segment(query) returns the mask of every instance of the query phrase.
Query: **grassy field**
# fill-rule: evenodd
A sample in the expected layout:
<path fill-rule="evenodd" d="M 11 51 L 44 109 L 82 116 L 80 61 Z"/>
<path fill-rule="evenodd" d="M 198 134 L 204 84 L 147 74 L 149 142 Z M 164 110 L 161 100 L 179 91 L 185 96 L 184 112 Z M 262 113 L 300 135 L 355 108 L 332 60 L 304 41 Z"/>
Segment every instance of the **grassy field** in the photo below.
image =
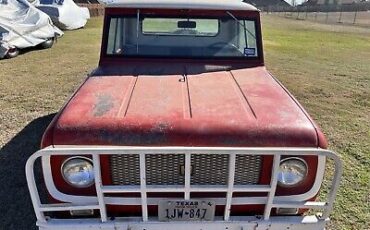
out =
<path fill-rule="evenodd" d="M 345 169 L 338 197 L 335 206 L 335 211 L 332 217 L 333 221 L 330 229 L 370 229 L 370 93 L 370 30 L 356 27 L 317 24 L 276 17 L 263 17 L 266 63 L 268 68 L 295 96 L 303 105 L 309 113 L 322 128 L 328 139 L 330 148 L 339 153 L 344 161 Z"/>
<path fill-rule="evenodd" d="M 330 229 L 369 229 L 370 211 L 370 111 L 370 30 L 362 28 L 337 25 L 325 25 L 299 21 L 270 16 L 263 16 L 263 24 L 266 64 L 268 68 L 299 100 L 322 128 L 328 138 L 331 148 L 341 155 L 345 164 L 345 171 L 335 208 Z M 66 33 L 53 49 L 28 52 L 15 59 L 0 61 L 0 181 L 1 185 L 0 190 L 0 229 L 30 229 L 34 224 L 34 216 L 28 194 L 24 174 L 24 167 L 27 156 L 36 151 L 43 131 L 53 116 L 92 69 L 96 66 L 99 57 L 101 26 L 101 18 L 93 18 L 85 29 Z"/>

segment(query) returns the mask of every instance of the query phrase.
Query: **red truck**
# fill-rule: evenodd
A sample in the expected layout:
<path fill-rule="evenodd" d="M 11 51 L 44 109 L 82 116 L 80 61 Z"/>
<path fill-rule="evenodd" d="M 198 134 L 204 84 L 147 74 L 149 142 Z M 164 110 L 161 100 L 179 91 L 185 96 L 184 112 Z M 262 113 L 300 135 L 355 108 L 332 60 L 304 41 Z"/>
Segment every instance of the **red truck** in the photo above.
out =
<path fill-rule="evenodd" d="M 181 0 L 113 0 L 106 4 L 101 52 L 99 65 L 78 89 L 50 124 L 42 139 L 42 149 L 30 157 L 26 166 L 26 176 L 37 219 L 37 226 L 41 229 L 114 229 L 135 230 L 192 229 L 196 230 L 303 229 L 324 229 L 333 206 L 342 171 L 341 161 L 335 153 L 326 149 L 327 142 L 322 132 L 303 108 L 281 83 L 265 69 L 263 55 L 260 13 L 255 7 L 240 1 L 200 0 L 195 1 Z M 42 204 L 34 176 L 34 163 L 40 159 L 48 200 Z M 328 194 L 321 203 L 316 199 L 321 192 L 325 169 L 330 169 Z M 323 211 L 319 214 L 306 214 L 310 209 Z M 327 168 L 327 158 L 334 163 Z"/>

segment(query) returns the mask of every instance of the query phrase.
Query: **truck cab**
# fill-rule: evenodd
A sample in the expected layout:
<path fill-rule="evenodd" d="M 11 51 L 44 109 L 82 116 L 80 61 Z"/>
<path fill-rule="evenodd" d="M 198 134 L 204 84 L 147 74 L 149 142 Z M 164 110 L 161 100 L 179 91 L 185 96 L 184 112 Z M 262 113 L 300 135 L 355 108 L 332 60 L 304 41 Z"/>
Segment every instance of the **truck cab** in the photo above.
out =
<path fill-rule="evenodd" d="M 87 78 L 53 120 L 43 136 L 41 150 L 31 156 L 26 165 L 26 172 L 29 189 L 40 229 L 183 229 L 324 229 L 331 211 L 342 171 L 341 161 L 335 153 L 327 149 L 327 142 L 322 132 L 305 110 L 280 82 L 267 71 L 264 65 L 260 13 L 255 7 L 240 1 L 200 0 L 195 1 L 177 0 L 115 0 L 106 3 L 100 61 L 98 66 Z M 34 162 L 41 160 L 45 185 L 48 195 L 48 203 L 41 203 L 34 177 Z M 328 196 L 317 202 L 328 160 L 333 161 Z M 322 209 L 322 215 L 306 215 L 309 209 Z"/>

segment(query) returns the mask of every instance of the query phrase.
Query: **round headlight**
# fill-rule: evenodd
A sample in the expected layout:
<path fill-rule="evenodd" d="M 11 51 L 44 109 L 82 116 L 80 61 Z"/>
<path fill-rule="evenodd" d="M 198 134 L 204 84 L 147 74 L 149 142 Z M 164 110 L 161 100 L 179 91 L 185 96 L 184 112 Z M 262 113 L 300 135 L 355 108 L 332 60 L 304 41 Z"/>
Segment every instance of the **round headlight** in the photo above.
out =
<path fill-rule="evenodd" d="M 90 159 L 82 157 L 73 157 L 68 159 L 63 163 L 63 164 L 61 169 L 64 180 L 71 185 L 75 187 L 82 188 L 88 187 L 92 185 L 94 182 L 94 171 L 92 162 Z"/>
<path fill-rule="evenodd" d="M 286 158 L 281 161 L 278 176 L 278 181 L 280 186 L 287 187 L 295 186 L 304 180 L 307 175 L 307 164 L 303 159 L 297 158 Z"/>

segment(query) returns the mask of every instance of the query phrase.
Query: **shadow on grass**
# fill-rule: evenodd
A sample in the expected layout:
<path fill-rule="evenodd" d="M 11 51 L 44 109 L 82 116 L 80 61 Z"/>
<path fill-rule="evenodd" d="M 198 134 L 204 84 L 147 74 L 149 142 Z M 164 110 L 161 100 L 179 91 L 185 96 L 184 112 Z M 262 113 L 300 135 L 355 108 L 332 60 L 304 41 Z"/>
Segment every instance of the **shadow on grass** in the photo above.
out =
<path fill-rule="evenodd" d="M 28 125 L 0 149 L 0 229 L 5 229 L 9 230 L 14 229 L 20 230 L 27 229 L 36 229 L 35 222 L 36 221 L 35 216 L 28 191 L 25 175 L 25 165 L 28 157 L 38 150 L 43 133 L 55 114 L 51 114 L 46 116 L 38 118 L 29 123 Z"/>

